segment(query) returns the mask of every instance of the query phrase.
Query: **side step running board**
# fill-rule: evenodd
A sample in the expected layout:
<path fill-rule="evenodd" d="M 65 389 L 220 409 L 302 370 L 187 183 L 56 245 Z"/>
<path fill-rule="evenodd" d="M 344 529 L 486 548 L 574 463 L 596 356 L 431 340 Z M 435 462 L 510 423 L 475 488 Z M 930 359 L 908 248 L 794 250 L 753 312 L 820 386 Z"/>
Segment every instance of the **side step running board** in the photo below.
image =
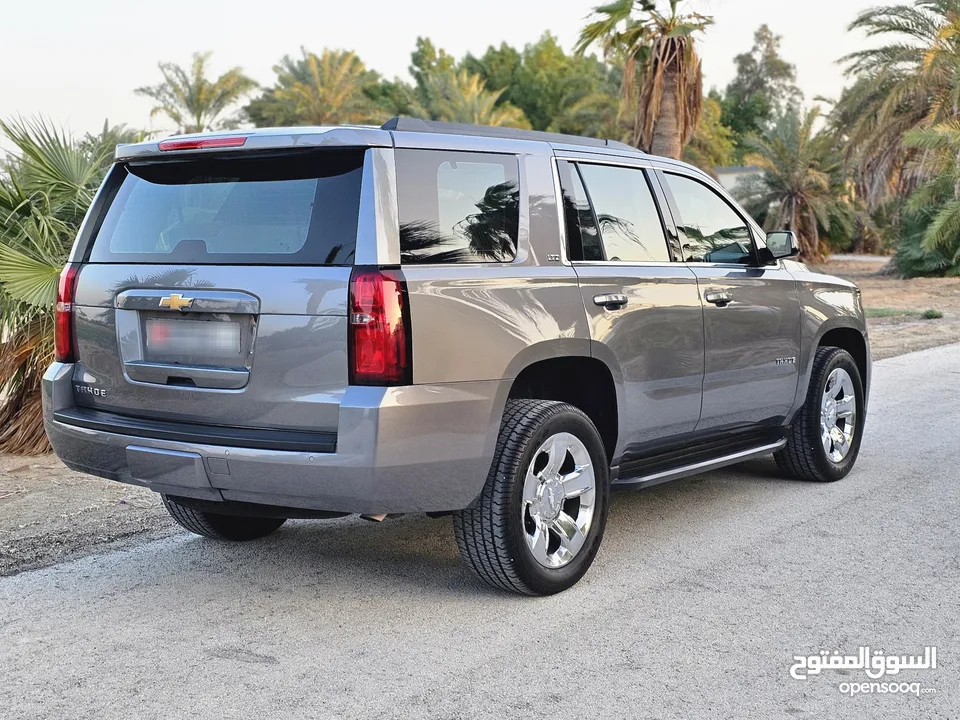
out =
<path fill-rule="evenodd" d="M 751 459 L 771 454 L 781 449 L 787 443 L 786 439 L 781 439 L 773 442 L 710 459 L 657 472 L 650 474 L 618 479 L 612 486 L 613 489 L 626 489 L 635 490 L 653 486 L 674 480 L 714 470 Z"/>

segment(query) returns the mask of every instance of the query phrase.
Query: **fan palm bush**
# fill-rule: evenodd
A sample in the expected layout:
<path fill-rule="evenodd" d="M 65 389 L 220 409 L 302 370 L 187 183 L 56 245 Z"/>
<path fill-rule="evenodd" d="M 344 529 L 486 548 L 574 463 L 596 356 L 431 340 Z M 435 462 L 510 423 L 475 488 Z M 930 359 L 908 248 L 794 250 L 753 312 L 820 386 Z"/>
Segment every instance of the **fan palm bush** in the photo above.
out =
<path fill-rule="evenodd" d="M 107 169 L 116 142 L 135 140 L 127 129 L 105 127 L 102 134 L 78 140 L 42 120 L 0 121 L 0 131 L 14 151 L 0 166 L 0 451 L 35 455 L 50 449 L 41 424 L 41 376 L 53 358 L 53 312 L 58 278 L 82 220 Z"/>
<path fill-rule="evenodd" d="M 919 128 L 907 133 L 904 139 L 905 144 L 922 152 L 922 162 L 927 179 L 911 196 L 907 204 L 907 220 L 895 262 L 900 270 L 909 276 L 922 275 L 960 275 L 960 118 L 925 128 Z"/>

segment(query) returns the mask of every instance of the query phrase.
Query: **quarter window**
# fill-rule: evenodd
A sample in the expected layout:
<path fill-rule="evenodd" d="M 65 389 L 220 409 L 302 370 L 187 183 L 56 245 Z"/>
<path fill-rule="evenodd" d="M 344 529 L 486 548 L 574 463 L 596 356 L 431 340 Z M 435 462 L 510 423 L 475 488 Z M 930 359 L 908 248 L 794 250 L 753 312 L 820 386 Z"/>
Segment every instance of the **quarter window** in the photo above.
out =
<path fill-rule="evenodd" d="M 581 164 L 579 167 L 597 218 L 606 259 L 610 261 L 635 262 L 669 262 L 670 258 L 662 222 L 644 172 L 639 169 L 603 165 Z"/>
<path fill-rule="evenodd" d="M 680 214 L 679 228 L 685 237 L 683 248 L 684 259 L 689 262 L 748 264 L 752 258 L 752 245 L 750 232 L 746 223 L 721 196 L 700 182 L 683 176 L 667 173 L 665 177 Z"/>
<path fill-rule="evenodd" d="M 519 163 L 515 156 L 442 151 L 396 150 L 401 256 L 402 263 L 510 262 L 516 257 L 519 220 Z"/>

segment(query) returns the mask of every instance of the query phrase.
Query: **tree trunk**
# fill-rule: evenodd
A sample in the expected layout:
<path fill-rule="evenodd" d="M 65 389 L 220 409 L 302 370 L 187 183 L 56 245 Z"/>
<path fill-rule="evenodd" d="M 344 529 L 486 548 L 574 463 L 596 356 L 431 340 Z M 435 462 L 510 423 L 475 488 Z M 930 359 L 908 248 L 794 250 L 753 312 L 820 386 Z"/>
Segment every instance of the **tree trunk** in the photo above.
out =
<path fill-rule="evenodd" d="M 679 159 L 682 153 L 681 130 L 678 113 L 679 109 L 679 77 L 677 61 L 673 61 L 664 71 L 663 81 L 664 85 L 659 114 L 655 122 L 650 151 L 652 154 L 675 159 Z"/>

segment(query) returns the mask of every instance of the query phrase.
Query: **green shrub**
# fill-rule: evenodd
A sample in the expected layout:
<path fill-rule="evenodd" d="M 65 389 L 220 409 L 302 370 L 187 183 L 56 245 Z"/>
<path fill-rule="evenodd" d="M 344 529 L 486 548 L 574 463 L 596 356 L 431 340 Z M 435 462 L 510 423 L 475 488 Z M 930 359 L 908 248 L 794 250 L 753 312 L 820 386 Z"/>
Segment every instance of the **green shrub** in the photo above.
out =
<path fill-rule="evenodd" d="M 944 316 L 943 312 L 937 309 L 927 309 L 922 313 L 921 318 L 929 320 L 940 319 Z"/>
<path fill-rule="evenodd" d="M 923 245 L 924 236 L 932 220 L 927 213 L 904 212 L 900 219 L 900 242 L 893 261 L 898 270 L 906 277 L 960 275 L 960 264 L 955 264 L 952 256 L 938 247 L 931 249 Z"/>

